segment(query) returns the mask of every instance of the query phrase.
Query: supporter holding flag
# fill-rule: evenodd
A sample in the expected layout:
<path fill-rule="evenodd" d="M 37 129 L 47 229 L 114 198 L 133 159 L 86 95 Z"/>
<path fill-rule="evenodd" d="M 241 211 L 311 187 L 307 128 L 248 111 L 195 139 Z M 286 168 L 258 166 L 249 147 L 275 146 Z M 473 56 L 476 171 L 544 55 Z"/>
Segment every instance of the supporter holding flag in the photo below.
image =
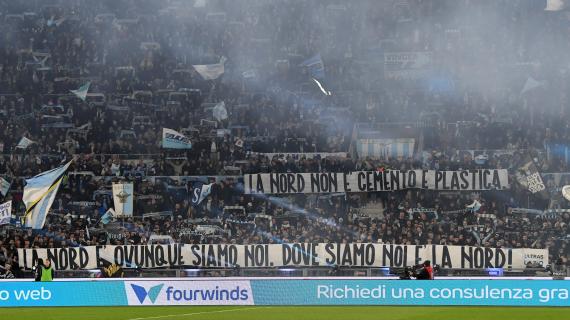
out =
<path fill-rule="evenodd" d="M 25 222 L 25 226 L 35 229 L 42 229 L 48 213 L 54 200 L 60 185 L 63 180 L 64 176 L 72 161 L 69 161 L 68 163 L 62 166 L 42 173 L 30 179 L 27 179 L 23 194 L 23 201 L 26 207 Z"/>

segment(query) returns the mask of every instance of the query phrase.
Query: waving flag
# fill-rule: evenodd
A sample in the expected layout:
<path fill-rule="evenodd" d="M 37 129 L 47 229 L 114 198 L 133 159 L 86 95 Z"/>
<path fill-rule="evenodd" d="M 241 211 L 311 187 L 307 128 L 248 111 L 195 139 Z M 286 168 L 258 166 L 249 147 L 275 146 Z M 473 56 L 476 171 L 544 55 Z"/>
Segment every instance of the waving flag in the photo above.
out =
<path fill-rule="evenodd" d="M 18 149 L 27 149 L 28 146 L 35 143 L 35 142 L 29 139 L 24 136 L 19 142 L 16 146 L 15 148 Z"/>
<path fill-rule="evenodd" d="M 466 206 L 466 208 L 471 210 L 474 214 L 475 213 L 481 208 L 481 204 L 478 200 L 474 200 L 472 204 Z"/>
<path fill-rule="evenodd" d="M 30 179 L 26 179 L 26 183 L 23 194 L 23 201 L 26 207 L 25 222 L 25 227 L 30 227 L 34 229 L 42 229 L 49 210 L 54 200 L 65 173 L 71 163 L 71 161 L 62 166 L 42 173 Z"/>
<path fill-rule="evenodd" d="M 71 92 L 77 96 L 77 97 L 83 101 L 85 101 L 87 96 L 88 91 L 90 86 L 90 82 L 87 82 L 87 83 L 80 87 L 76 90 L 70 90 L 70 92 Z"/>
<path fill-rule="evenodd" d="M 218 121 L 222 121 L 228 118 L 228 115 L 227 110 L 225 106 L 225 102 L 221 101 L 223 102 L 218 103 L 213 109 L 213 117 Z"/>
<path fill-rule="evenodd" d="M 106 212 L 101 218 L 101 222 L 105 225 L 109 223 L 115 215 L 116 214 L 113 208 L 109 208 Z"/>
<path fill-rule="evenodd" d="M 548 11 L 560 11 L 565 9 L 565 1 L 563 0 L 547 0 L 546 3 L 546 8 L 543 10 Z"/>
<path fill-rule="evenodd" d="M 191 140 L 181 133 L 171 129 L 167 128 L 163 128 L 162 141 L 162 147 L 172 149 L 191 149 L 192 145 Z"/>
<path fill-rule="evenodd" d="M 325 76 L 325 70 L 323 61 L 320 55 L 321 54 L 316 54 L 316 55 L 304 61 L 299 65 L 307 68 L 311 76 L 312 77 L 318 79 L 323 79 Z"/>
<path fill-rule="evenodd" d="M 328 96 L 332 95 L 332 92 L 325 89 L 321 83 L 315 78 L 311 79 L 317 84 L 319 88 L 324 94 Z"/>
<path fill-rule="evenodd" d="M 522 95 L 526 93 L 527 92 L 539 87 L 543 86 L 543 83 L 536 80 L 530 76 L 529 76 L 520 94 Z"/>
<path fill-rule="evenodd" d="M 214 80 L 221 76 L 224 72 L 224 64 L 227 58 L 223 57 L 222 57 L 219 63 L 215 64 L 205 65 L 193 65 L 194 69 L 201 75 L 204 80 Z"/>
<path fill-rule="evenodd" d="M 11 184 L 11 183 L 4 179 L 5 178 L 0 177 L 0 194 L 1 192 L 2 196 L 6 196 L 10 188 Z"/>
<path fill-rule="evenodd" d="M 193 186 L 192 195 L 192 204 L 195 206 L 199 205 L 211 192 L 211 189 L 213 185 L 213 183 L 209 184 L 205 184 L 201 182 L 195 182 Z"/>
<path fill-rule="evenodd" d="M 112 187 L 113 193 L 113 197 L 115 209 L 115 213 L 119 216 L 133 216 L 133 200 L 134 190 L 133 183 L 113 183 Z"/>

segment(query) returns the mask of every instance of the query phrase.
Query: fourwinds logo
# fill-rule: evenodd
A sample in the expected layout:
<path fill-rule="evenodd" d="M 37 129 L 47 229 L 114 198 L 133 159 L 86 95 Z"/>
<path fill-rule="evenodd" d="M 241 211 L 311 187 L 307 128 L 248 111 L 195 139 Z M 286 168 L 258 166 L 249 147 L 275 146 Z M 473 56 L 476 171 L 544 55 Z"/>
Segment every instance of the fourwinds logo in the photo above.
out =
<path fill-rule="evenodd" d="M 164 284 L 160 284 L 152 287 L 147 291 L 144 287 L 133 284 L 131 284 L 131 286 L 139 301 L 142 304 L 146 298 L 148 296 L 151 302 L 154 304 Z"/>

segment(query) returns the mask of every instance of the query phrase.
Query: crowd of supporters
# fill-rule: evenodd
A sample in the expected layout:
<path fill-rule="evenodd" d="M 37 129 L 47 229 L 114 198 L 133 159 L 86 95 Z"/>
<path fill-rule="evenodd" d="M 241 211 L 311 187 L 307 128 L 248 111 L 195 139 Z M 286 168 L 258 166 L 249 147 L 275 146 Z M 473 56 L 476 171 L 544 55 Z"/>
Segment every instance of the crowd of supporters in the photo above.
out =
<path fill-rule="evenodd" d="M 533 1 L 431 1 L 421 0 L 369 2 L 277 0 L 142 1 L 0 1 L 0 175 L 12 183 L 4 201 L 13 200 L 14 223 L 0 227 L 0 274 L 19 273 L 17 248 L 76 246 L 100 244 L 146 244 L 153 235 L 167 235 L 182 243 L 374 242 L 404 244 L 442 244 L 513 248 L 549 248 L 551 260 L 570 255 L 567 245 L 570 212 L 541 215 L 512 209 L 563 209 L 569 207 L 559 194 L 569 165 L 570 121 L 568 115 L 568 63 L 563 38 L 570 23 L 565 16 L 549 16 Z M 257 173 L 374 171 L 390 169 L 466 170 L 483 168 L 509 170 L 510 189 L 501 191 L 445 192 L 422 190 L 349 194 L 266 196 L 244 194 L 243 175 Z M 43 230 L 22 229 L 17 222 L 25 210 L 22 198 L 25 179 L 52 168 L 71 158 L 75 159 L 53 205 Z M 380 157 L 358 154 L 356 131 L 361 123 L 389 129 L 392 138 L 409 138 L 411 132 L 416 140 L 412 155 Z M 427 52 L 431 58 L 429 69 L 417 78 L 390 76 L 383 55 L 392 52 Z M 112 205 L 111 182 L 133 180 L 135 191 L 135 216 L 104 223 L 100 219 Z M 547 184 L 546 198 L 531 193 L 516 180 L 521 159 L 531 158 Z M 180 151 L 161 148 L 162 128 L 175 129 L 191 138 L 192 149 Z M 311 79 L 311 71 L 300 64 L 318 53 L 322 58 L 326 75 L 321 80 L 332 95 L 324 95 Z M 193 207 L 190 194 L 193 181 L 215 182 L 211 195 L 201 204 Z M 191 65 L 213 64 L 226 59 L 223 76 L 205 81 Z M 212 106 L 224 101 L 229 118 L 217 121 L 212 113 Z M 90 81 L 91 85 L 85 102 L 69 92 Z M 494 28 L 491 36 L 477 18 L 485 16 Z M 26 148 L 16 148 L 23 136 L 35 142 Z M 488 150 L 480 160 L 464 150 Z M 467 208 L 475 199 L 483 205 L 477 211 Z M 209 233 L 198 232 L 197 226 L 208 226 Z"/>

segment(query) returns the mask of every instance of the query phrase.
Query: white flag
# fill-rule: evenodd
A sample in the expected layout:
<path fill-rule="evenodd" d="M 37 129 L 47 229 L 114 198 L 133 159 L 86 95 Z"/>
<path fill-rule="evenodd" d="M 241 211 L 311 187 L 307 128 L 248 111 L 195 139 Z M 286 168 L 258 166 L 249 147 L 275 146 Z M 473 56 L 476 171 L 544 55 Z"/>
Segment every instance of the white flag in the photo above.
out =
<path fill-rule="evenodd" d="M 564 9 L 565 8 L 565 4 L 563 0 L 547 0 L 546 8 L 543 10 L 548 11 L 560 11 Z"/>
<path fill-rule="evenodd" d="M 133 216 L 133 196 L 134 192 L 133 183 L 113 183 L 113 197 L 114 201 L 115 211 L 118 216 Z"/>
<path fill-rule="evenodd" d="M 0 225 L 8 224 L 10 223 L 11 215 L 11 211 L 12 201 L 10 200 L 0 205 Z"/>
<path fill-rule="evenodd" d="M 162 147 L 172 149 L 191 149 L 192 145 L 191 140 L 181 133 L 171 129 L 167 128 L 163 128 L 162 139 Z"/>
<path fill-rule="evenodd" d="M 319 88 L 324 94 L 328 96 L 332 95 L 331 91 L 326 90 L 322 85 L 316 78 L 312 78 L 313 81 L 317 84 Z"/>
<path fill-rule="evenodd" d="M 42 173 L 30 179 L 26 179 L 26 183 L 23 194 L 23 201 L 26 207 L 25 223 L 25 227 L 30 227 L 34 229 L 42 229 L 49 211 L 54 200 L 65 173 L 71 163 L 71 161 L 62 166 Z"/>
<path fill-rule="evenodd" d="M 206 6 L 206 0 L 195 0 L 193 7 L 196 8 L 202 8 Z"/>
<path fill-rule="evenodd" d="M 11 184 L 11 183 L 6 180 L 5 179 L 0 177 L 0 194 L 1 192 L 2 196 L 6 196 L 10 188 Z"/>
<path fill-rule="evenodd" d="M 24 136 L 19 142 L 16 146 L 15 148 L 18 149 L 25 149 L 32 144 L 36 143 L 35 142 L 29 139 Z"/>
<path fill-rule="evenodd" d="M 213 108 L 213 115 L 216 120 L 221 121 L 222 121 L 228 118 L 228 115 L 227 110 L 225 107 L 225 102 L 223 101 L 219 103 Z"/>
<path fill-rule="evenodd" d="M 529 76 L 521 92 L 521 96 L 522 95 L 527 92 L 539 87 L 543 85 L 543 83 L 536 80 L 530 76 Z"/>
<path fill-rule="evenodd" d="M 201 75 L 204 80 L 212 80 L 216 79 L 221 76 L 224 72 L 224 64 L 227 58 L 223 57 L 222 57 L 219 63 L 215 64 L 205 65 L 193 65 L 193 66 L 197 72 Z"/>
<path fill-rule="evenodd" d="M 562 194 L 566 200 L 570 201 L 570 185 L 565 185 L 562 189 Z"/>
<path fill-rule="evenodd" d="M 481 203 L 477 200 L 474 200 L 472 204 L 465 207 L 472 210 L 473 213 L 477 212 L 481 207 Z"/>
<path fill-rule="evenodd" d="M 87 82 L 87 83 L 83 85 L 76 90 L 70 90 L 70 91 L 83 101 L 85 101 L 87 96 L 88 91 L 90 86 L 90 82 Z"/>

